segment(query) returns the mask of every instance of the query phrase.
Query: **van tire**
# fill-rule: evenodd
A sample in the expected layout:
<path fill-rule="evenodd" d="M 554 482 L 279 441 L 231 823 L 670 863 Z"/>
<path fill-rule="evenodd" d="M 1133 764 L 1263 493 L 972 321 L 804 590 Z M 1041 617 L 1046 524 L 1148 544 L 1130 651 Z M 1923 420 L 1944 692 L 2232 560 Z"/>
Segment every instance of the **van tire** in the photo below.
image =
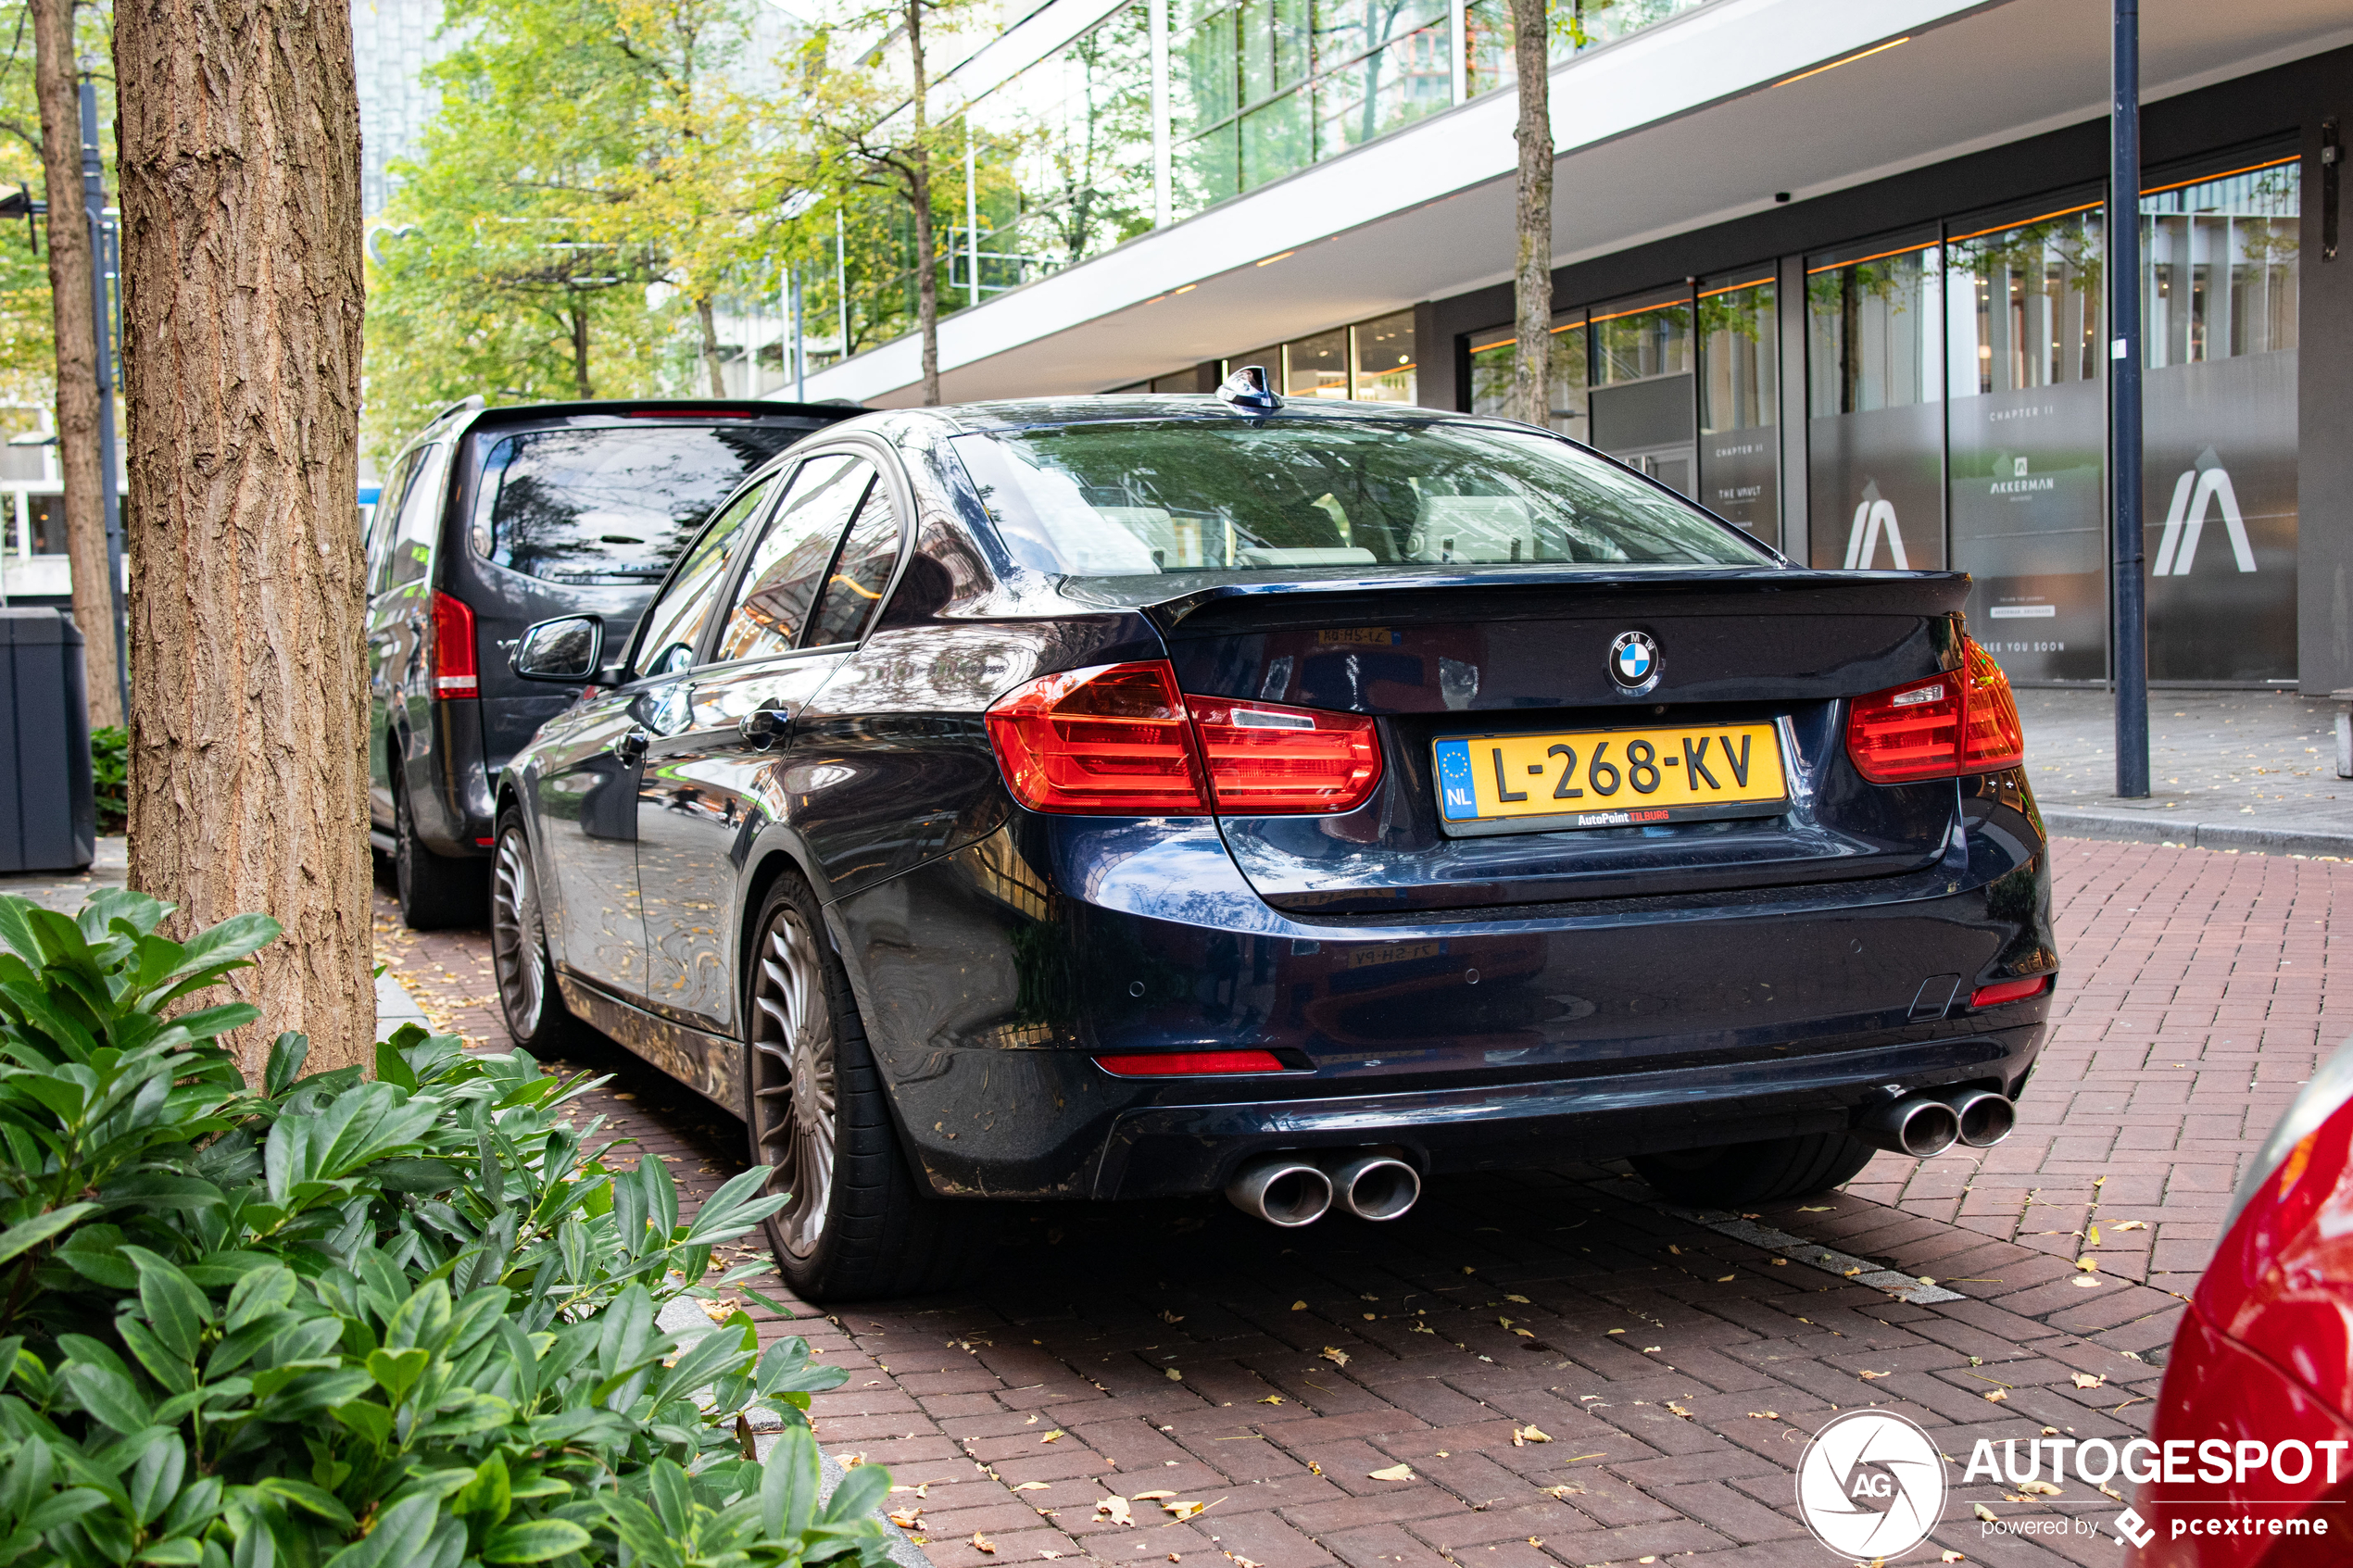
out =
<path fill-rule="evenodd" d="M 418 838 L 405 787 L 395 789 L 394 864 L 396 899 L 404 923 L 414 931 L 485 927 L 488 914 L 488 860 L 447 858 L 434 853 Z"/>

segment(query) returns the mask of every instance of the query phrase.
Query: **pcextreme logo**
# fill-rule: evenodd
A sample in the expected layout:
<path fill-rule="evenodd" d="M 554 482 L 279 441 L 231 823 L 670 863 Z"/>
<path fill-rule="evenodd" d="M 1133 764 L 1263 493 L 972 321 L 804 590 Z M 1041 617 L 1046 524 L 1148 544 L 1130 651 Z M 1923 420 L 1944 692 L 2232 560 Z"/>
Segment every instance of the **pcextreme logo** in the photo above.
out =
<path fill-rule="evenodd" d="M 2189 575 L 2210 505 L 2219 508 L 2238 572 L 2254 573 L 2258 570 L 2237 498 L 2229 473 L 2211 445 L 2175 482 L 2152 575 Z"/>

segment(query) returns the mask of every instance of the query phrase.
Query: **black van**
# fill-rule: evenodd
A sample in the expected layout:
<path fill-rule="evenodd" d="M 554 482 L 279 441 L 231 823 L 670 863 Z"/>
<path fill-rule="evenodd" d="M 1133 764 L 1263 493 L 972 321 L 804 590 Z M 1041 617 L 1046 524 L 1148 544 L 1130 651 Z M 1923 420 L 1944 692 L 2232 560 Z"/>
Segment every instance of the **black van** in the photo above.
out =
<path fill-rule="evenodd" d="M 486 917 L 486 872 L 493 831 L 489 781 L 572 695 L 514 678 L 507 655 L 525 626 L 560 615 L 597 613 L 623 642 L 684 544 L 745 476 L 802 436 L 860 411 L 856 407 L 715 399 L 574 402 L 486 408 L 477 396 L 446 409 L 403 450 L 388 472 L 368 530 L 371 843 L 394 860 L 402 917 L 414 930 L 481 923 Z"/>

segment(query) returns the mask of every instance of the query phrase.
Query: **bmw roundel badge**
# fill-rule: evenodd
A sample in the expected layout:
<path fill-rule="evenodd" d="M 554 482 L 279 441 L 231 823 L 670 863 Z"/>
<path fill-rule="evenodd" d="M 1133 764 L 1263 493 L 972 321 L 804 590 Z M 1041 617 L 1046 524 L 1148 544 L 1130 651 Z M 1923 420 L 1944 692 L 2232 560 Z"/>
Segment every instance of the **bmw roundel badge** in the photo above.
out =
<path fill-rule="evenodd" d="M 1656 643 L 1646 633 L 1630 631 L 1619 634 L 1611 645 L 1607 660 L 1608 671 L 1614 682 L 1621 690 L 1630 694 L 1647 691 L 1657 684 L 1660 661 Z"/>

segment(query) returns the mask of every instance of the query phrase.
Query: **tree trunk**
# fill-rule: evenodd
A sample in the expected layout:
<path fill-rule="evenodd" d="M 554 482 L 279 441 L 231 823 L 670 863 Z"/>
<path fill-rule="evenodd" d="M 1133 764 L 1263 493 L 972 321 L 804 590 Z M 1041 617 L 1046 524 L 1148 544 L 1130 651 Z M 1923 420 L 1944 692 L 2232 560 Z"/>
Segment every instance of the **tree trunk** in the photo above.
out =
<path fill-rule="evenodd" d="M 36 88 L 41 116 L 57 373 L 57 445 L 75 622 L 84 634 L 88 717 L 92 728 L 122 724 L 118 671 L 115 613 L 105 526 L 99 431 L 99 397 L 94 344 L 94 259 L 83 193 L 72 0 L 32 0 Z"/>
<path fill-rule="evenodd" d="M 938 299 L 927 123 L 927 81 L 921 25 L 924 0 L 906 0 L 905 14 L 912 79 L 913 131 L 909 193 L 913 210 L 917 256 L 918 312 L 925 407 L 942 403 L 937 345 Z"/>
<path fill-rule="evenodd" d="M 373 1029 L 362 542 L 356 502 L 363 297 L 359 123 L 349 7 L 298 0 L 118 0 L 113 17 L 121 189 L 133 664 L 130 884 L 179 905 L 171 928 L 181 935 L 241 911 L 267 911 L 286 932 L 230 984 L 264 1014 L 229 1042 L 253 1081 L 278 1030 L 308 1032 L 317 1070 L 371 1062 Z"/>
<path fill-rule="evenodd" d="M 1553 191 L 1554 158 L 1549 111 L 1549 33 L 1546 0 L 1512 0 L 1518 115 L 1515 137 L 1518 146 L 1515 288 L 1516 344 L 1509 417 L 1549 428 L 1552 294 Z"/>
<path fill-rule="evenodd" d="M 702 338 L 701 352 L 706 366 L 712 395 L 723 398 L 727 395 L 721 358 L 721 346 L 716 336 L 714 306 L 710 298 L 696 298 L 695 305 Z"/>
<path fill-rule="evenodd" d="M 588 310 L 585 302 L 575 301 L 568 311 L 575 382 L 576 396 L 583 401 L 594 399 L 594 393 L 590 370 Z"/>

